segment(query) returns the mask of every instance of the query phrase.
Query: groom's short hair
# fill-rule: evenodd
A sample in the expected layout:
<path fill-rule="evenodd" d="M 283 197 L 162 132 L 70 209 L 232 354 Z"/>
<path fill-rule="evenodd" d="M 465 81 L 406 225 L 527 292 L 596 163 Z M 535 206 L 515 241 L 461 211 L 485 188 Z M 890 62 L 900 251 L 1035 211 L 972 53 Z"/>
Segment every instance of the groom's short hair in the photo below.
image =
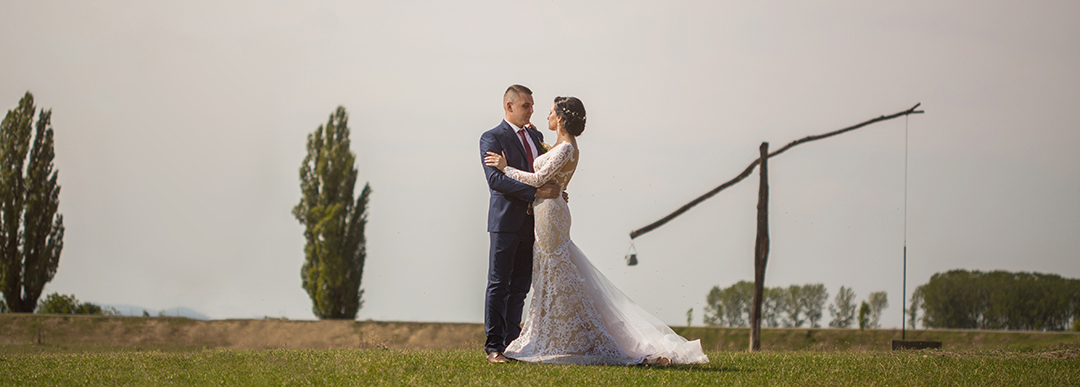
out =
<path fill-rule="evenodd" d="M 525 86 L 517 84 L 509 86 L 504 94 L 504 103 L 511 101 L 515 101 L 519 95 L 524 94 L 528 95 L 532 95 L 532 91 Z"/>

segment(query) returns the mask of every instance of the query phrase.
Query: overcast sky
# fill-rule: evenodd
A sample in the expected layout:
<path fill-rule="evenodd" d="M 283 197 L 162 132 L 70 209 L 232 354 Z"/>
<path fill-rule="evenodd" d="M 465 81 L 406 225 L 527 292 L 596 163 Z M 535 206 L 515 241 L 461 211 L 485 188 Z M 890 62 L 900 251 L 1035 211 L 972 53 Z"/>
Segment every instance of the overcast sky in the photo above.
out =
<path fill-rule="evenodd" d="M 542 123 L 553 97 L 577 95 L 588 109 L 589 125 L 580 139 L 581 163 L 570 188 L 574 239 L 599 269 L 634 300 L 669 324 L 683 324 L 690 307 L 699 325 L 708 289 L 752 279 L 757 174 L 635 242 L 642 263 L 632 268 L 623 264 L 631 230 L 646 225 L 741 172 L 766 140 L 774 149 L 803 136 L 822 133 L 922 104 L 927 114 L 898 119 L 796 148 L 769 162 L 771 247 L 766 285 L 824 283 L 833 297 L 841 285 L 853 287 L 860 301 L 873 291 L 889 292 L 883 326 L 900 326 L 904 219 L 905 124 L 908 131 L 908 291 L 949 269 L 1030 271 L 1080 276 L 1080 1 L 733 2 L 433 1 L 334 2 L 234 1 L 7 1 L 0 3 L 0 109 L 13 109 L 26 90 L 34 93 L 38 106 L 52 109 L 66 236 L 58 273 L 45 292 L 74 293 L 80 300 L 161 309 L 184 305 L 216 318 L 279 317 L 314 319 L 300 279 L 303 251 L 302 227 L 289 213 L 299 199 L 298 169 L 310 134 L 341 104 L 348 109 L 360 180 L 372 184 L 362 320 L 481 322 L 487 266 L 486 191 L 477 138 L 502 120 L 501 94 L 513 82 L 531 87 L 538 106 L 532 121 Z"/>

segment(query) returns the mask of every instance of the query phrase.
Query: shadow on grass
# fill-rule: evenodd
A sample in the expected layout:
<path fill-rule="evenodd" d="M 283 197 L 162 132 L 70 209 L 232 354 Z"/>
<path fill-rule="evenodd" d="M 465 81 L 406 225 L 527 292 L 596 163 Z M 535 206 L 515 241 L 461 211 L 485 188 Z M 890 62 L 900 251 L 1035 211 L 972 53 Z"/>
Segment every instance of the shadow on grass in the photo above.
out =
<path fill-rule="evenodd" d="M 636 366 L 637 368 L 650 369 L 658 371 L 670 371 L 710 373 L 748 372 L 750 370 L 747 370 L 726 366 L 713 367 L 700 365 L 677 365 L 673 366 Z"/>
<path fill-rule="evenodd" d="M 671 371 L 705 373 L 751 372 L 747 369 L 743 369 L 727 366 L 717 366 L 697 364 L 662 366 L 650 365 L 605 365 L 599 364 L 581 365 L 559 364 L 550 364 L 519 362 L 514 362 L 511 364 L 519 364 L 518 367 L 538 366 L 543 367 L 565 367 L 569 368 L 578 367 L 594 367 L 603 369 L 629 368 L 650 371 Z"/>
<path fill-rule="evenodd" d="M 572 368 L 581 367 L 585 368 L 612 369 L 626 368 L 651 371 L 670 371 L 706 373 L 727 373 L 731 372 L 738 373 L 749 372 L 752 370 L 746 369 L 742 369 L 729 366 L 719 365 L 714 362 L 706 364 L 690 364 L 661 366 L 644 364 L 632 365 L 604 364 L 563 364 L 541 363 L 533 363 L 515 360 L 511 360 L 507 365 L 514 367 L 543 367 Z M 486 360 L 482 361 L 486 364 Z M 492 365 L 497 367 L 500 365 Z"/>

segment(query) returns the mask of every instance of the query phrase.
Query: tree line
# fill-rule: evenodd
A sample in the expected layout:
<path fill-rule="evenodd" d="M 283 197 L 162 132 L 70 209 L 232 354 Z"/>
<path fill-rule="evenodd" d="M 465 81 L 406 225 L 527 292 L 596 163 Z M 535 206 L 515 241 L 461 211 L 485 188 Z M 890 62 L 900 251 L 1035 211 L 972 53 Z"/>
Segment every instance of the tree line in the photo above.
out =
<path fill-rule="evenodd" d="M 762 304 L 762 324 L 767 327 L 801 327 L 805 324 L 814 328 L 821 327 L 822 319 L 829 293 L 823 283 L 766 288 Z M 726 288 L 715 286 L 707 293 L 704 319 L 705 325 L 714 326 L 744 327 L 749 325 L 753 297 L 754 283 L 747 281 L 740 281 Z M 886 291 L 871 293 L 867 301 L 863 301 L 862 308 L 857 308 L 855 302 L 855 294 L 852 289 L 842 286 L 839 292 L 828 309 L 832 317 L 830 327 L 847 328 L 856 322 L 857 309 L 861 310 L 857 321 L 860 328 L 879 328 L 881 312 L 888 306 Z"/>
<path fill-rule="evenodd" d="M 947 272 L 934 274 L 929 282 L 916 288 L 909 309 L 908 325 L 914 328 L 917 322 L 931 328 L 991 329 L 1062 331 L 1069 329 L 1080 330 L 1080 279 L 1067 279 L 1055 274 L 997 271 L 988 272 L 961 270 L 952 270 Z"/>

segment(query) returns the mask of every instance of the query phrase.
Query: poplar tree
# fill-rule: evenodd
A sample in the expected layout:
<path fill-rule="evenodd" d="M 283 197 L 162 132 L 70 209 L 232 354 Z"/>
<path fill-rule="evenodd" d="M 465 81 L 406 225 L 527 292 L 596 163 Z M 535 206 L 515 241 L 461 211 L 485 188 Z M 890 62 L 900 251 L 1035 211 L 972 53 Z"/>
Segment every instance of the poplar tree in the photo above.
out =
<path fill-rule="evenodd" d="M 369 183 L 365 185 L 359 197 L 354 198 L 354 189 L 357 178 L 354 155 L 350 149 L 348 116 L 344 107 L 339 106 L 330 116 L 325 126 L 321 125 L 308 136 L 307 154 L 300 168 L 301 199 L 292 212 L 298 221 L 305 226 L 305 261 L 301 271 L 303 286 L 312 301 L 314 314 L 321 319 L 354 319 L 362 305 L 361 279 L 366 255 L 364 230 L 367 219 L 367 205 L 371 191 Z"/>
<path fill-rule="evenodd" d="M 868 304 L 870 309 L 869 322 L 869 327 L 874 328 L 880 328 L 880 322 L 883 311 L 888 305 L 887 293 L 883 291 L 869 293 Z"/>
<path fill-rule="evenodd" d="M 855 294 L 853 289 L 842 286 L 835 298 L 833 305 L 830 305 L 829 310 L 833 318 L 829 325 L 830 327 L 847 328 L 854 322 L 856 310 L 855 299 Z"/>
<path fill-rule="evenodd" d="M 919 311 L 924 308 L 923 299 L 924 285 L 916 288 L 912 295 L 910 302 L 910 306 L 908 309 L 908 326 L 912 329 L 916 329 L 917 323 L 922 319 L 918 317 Z"/>
<path fill-rule="evenodd" d="M 703 319 L 704 324 L 708 326 L 720 326 L 724 324 L 725 318 L 724 308 L 721 300 L 722 290 L 717 286 L 713 286 L 707 295 Z"/>
<path fill-rule="evenodd" d="M 9 110 L 0 125 L 0 286 L 9 311 L 19 313 L 34 312 L 44 286 L 55 277 L 63 244 L 64 228 L 62 215 L 58 214 L 59 194 L 58 173 L 53 166 L 54 153 L 53 130 L 51 124 L 51 110 L 42 109 L 35 124 L 33 118 L 37 110 L 31 93 L 27 92 L 14 110 Z"/>
<path fill-rule="evenodd" d="M 863 330 L 870 326 L 870 321 L 871 307 L 866 301 L 862 301 L 859 308 L 858 317 L 859 330 Z"/>
<path fill-rule="evenodd" d="M 819 328 L 821 319 L 823 315 L 823 311 L 829 295 L 826 287 L 822 284 L 808 284 L 802 286 L 802 290 L 801 302 L 803 302 L 807 319 L 811 328 Z"/>
<path fill-rule="evenodd" d="M 801 327 L 805 321 L 805 317 L 807 303 L 802 295 L 803 286 L 797 285 L 791 285 L 787 288 L 782 290 L 784 299 L 783 304 L 785 308 L 786 317 L 784 320 L 784 326 L 789 327 Z"/>

